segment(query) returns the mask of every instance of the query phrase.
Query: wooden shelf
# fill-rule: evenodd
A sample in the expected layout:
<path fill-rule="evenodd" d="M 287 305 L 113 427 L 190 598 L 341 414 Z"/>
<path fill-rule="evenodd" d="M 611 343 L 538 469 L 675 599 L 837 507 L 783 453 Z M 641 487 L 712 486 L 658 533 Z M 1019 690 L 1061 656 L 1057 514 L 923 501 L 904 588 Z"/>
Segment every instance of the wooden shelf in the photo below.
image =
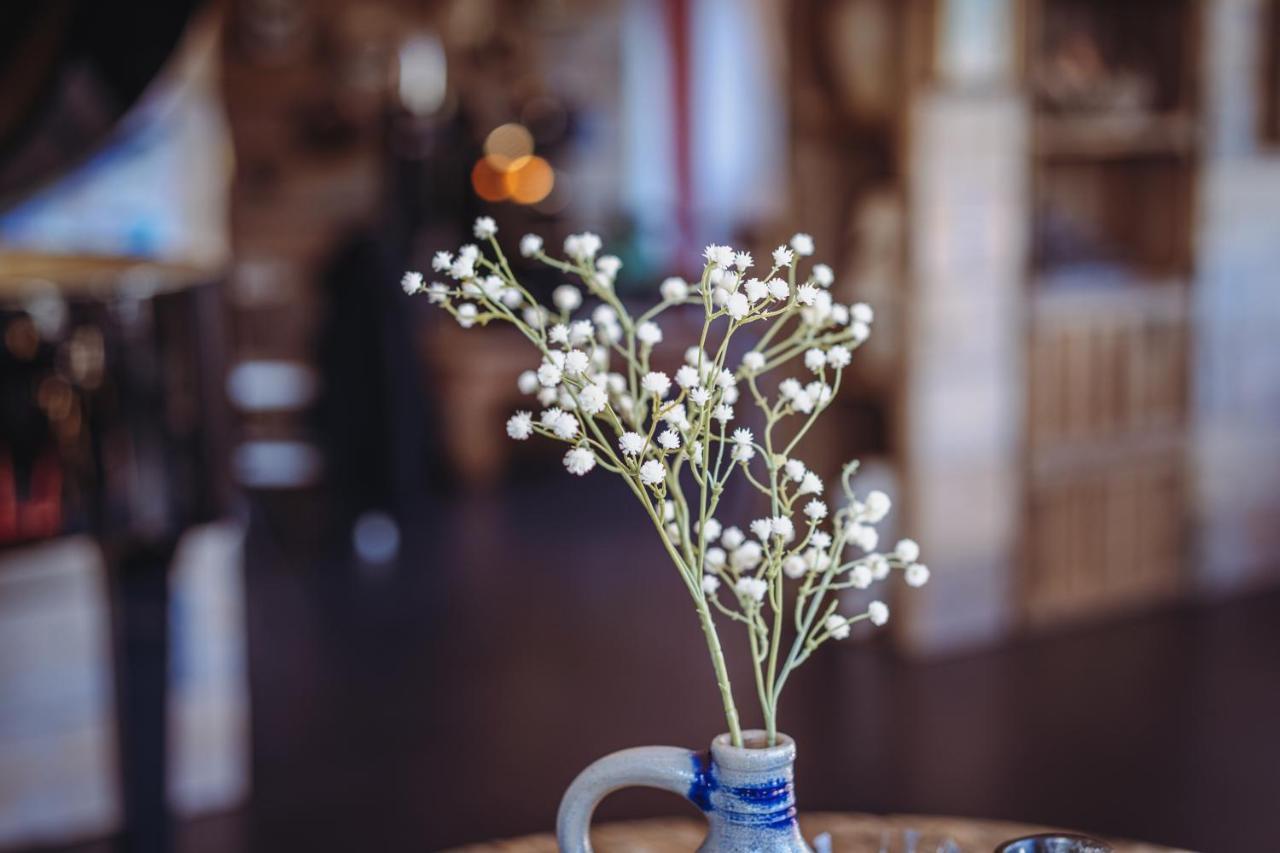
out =
<path fill-rule="evenodd" d="M 1042 159 L 1076 160 L 1109 160 L 1156 156 L 1186 156 L 1194 152 L 1198 141 L 1198 126 L 1188 115 L 1181 113 L 1154 114 L 1137 112 L 1086 114 L 1041 114 L 1035 118 L 1035 153 Z"/>

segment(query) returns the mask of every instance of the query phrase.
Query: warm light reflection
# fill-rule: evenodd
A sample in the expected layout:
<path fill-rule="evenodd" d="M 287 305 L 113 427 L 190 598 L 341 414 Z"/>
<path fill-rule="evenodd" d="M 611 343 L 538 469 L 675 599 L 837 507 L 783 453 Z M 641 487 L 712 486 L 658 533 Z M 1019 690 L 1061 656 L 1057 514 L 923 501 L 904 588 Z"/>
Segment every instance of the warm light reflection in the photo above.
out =
<path fill-rule="evenodd" d="M 475 165 L 471 174 L 471 180 L 473 188 L 477 195 L 484 200 L 493 202 L 507 200 L 510 195 L 506 185 L 504 172 L 492 166 L 489 158 L 481 158 Z"/>
<path fill-rule="evenodd" d="M 507 123 L 499 126 L 491 131 L 486 138 L 484 145 L 485 155 L 491 166 L 499 171 L 509 169 L 517 160 L 532 155 L 534 144 L 533 136 L 524 126 L 514 123 Z"/>
<path fill-rule="evenodd" d="M 536 156 L 527 156 L 514 161 L 504 176 L 506 189 L 512 200 L 522 204 L 535 204 L 546 198 L 553 189 L 555 182 L 555 174 L 549 163 L 543 158 Z"/>

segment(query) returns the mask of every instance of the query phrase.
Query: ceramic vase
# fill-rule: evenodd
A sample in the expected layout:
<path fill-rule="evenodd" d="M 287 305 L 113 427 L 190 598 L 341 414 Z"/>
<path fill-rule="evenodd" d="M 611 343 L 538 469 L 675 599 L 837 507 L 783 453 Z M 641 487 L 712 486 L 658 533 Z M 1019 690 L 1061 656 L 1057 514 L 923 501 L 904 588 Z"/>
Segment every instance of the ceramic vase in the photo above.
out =
<path fill-rule="evenodd" d="M 810 851 L 797 825 L 793 778 L 796 749 L 793 739 L 779 733 L 775 746 L 768 746 L 765 731 L 753 730 L 743 732 L 744 747 L 733 747 L 728 733 L 715 737 L 708 752 L 661 746 L 638 747 L 613 753 L 588 766 L 571 784 L 561 802 L 557 822 L 558 843 L 562 853 L 590 853 L 589 826 L 596 805 L 611 792 L 630 786 L 644 786 L 667 790 L 687 798 L 705 813 L 709 831 L 699 849 L 707 853 L 739 853 L 743 851 Z"/>

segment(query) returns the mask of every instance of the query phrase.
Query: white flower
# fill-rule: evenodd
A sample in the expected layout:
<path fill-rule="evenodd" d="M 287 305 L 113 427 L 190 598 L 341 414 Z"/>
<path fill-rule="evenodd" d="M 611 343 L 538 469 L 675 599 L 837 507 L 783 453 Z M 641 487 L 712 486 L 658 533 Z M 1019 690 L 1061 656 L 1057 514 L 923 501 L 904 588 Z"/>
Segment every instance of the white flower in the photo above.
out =
<path fill-rule="evenodd" d="M 904 563 L 913 563 L 918 560 L 920 553 L 919 545 L 913 540 L 904 538 L 897 543 L 894 550 L 895 556 Z"/>
<path fill-rule="evenodd" d="M 809 234 L 801 232 L 794 235 L 790 241 L 790 246 L 799 256 L 809 256 L 813 254 L 814 250 L 814 242 L 812 238 Z"/>
<path fill-rule="evenodd" d="M 655 460 L 651 460 L 644 463 L 641 467 L 639 473 L 641 481 L 647 485 L 654 486 L 661 483 L 665 480 L 666 471 L 662 463 Z"/>
<path fill-rule="evenodd" d="M 712 570 L 721 568 L 726 564 L 727 556 L 723 548 L 716 547 L 712 547 L 707 549 L 704 559 L 704 567 Z"/>
<path fill-rule="evenodd" d="M 550 406 L 558 400 L 559 395 L 557 389 L 553 387 L 542 387 L 536 395 L 539 403 L 544 406 Z"/>
<path fill-rule="evenodd" d="M 773 262 L 776 267 L 786 267 L 790 266 L 794 259 L 794 255 L 792 251 L 785 246 L 779 246 L 772 252 Z"/>
<path fill-rule="evenodd" d="M 622 266 L 622 262 L 617 256 L 611 255 L 600 256 L 596 263 L 596 269 L 610 279 L 616 278 L 617 274 Z"/>
<path fill-rule="evenodd" d="M 541 328 L 545 325 L 547 317 L 547 313 L 545 309 L 540 306 L 530 305 L 525 308 L 522 312 L 523 320 L 530 326 L 534 328 Z"/>
<path fill-rule="evenodd" d="M 848 366 L 851 362 L 851 353 L 845 346 L 837 345 L 832 347 L 828 350 L 826 355 L 827 363 L 832 367 L 836 369 L 842 369 Z"/>
<path fill-rule="evenodd" d="M 794 537 L 795 531 L 793 522 L 788 517 L 782 516 L 775 516 L 770 520 L 773 534 L 779 537 L 784 541 L 791 541 Z"/>
<path fill-rule="evenodd" d="M 753 570 L 760 564 L 763 558 L 763 548 L 759 543 L 749 539 L 731 553 L 730 558 L 730 566 L 739 572 Z"/>
<path fill-rule="evenodd" d="M 874 527 L 858 525 L 853 525 L 851 531 L 851 541 L 864 551 L 869 552 L 873 551 L 877 547 L 879 534 Z"/>
<path fill-rule="evenodd" d="M 594 383 L 587 383 L 579 393 L 578 400 L 581 409 L 588 415 L 594 415 L 603 411 L 607 405 L 608 399 L 607 394 L 603 388 Z"/>
<path fill-rule="evenodd" d="M 810 538 L 811 545 L 819 549 L 825 549 L 829 547 L 831 543 L 831 536 L 827 532 L 818 530 L 813 532 Z"/>
<path fill-rule="evenodd" d="M 834 324 L 842 326 L 847 325 L 849 321 L 849 309 L 844 305 L 837 303 L 832 303 L 830 318 Z"/>
<path fill-rule="evenodd" d="M 742 293 L 734 293 L 727 298 L 726 309 L 731 318 L 735 320 L 741 320 L 750 312 L 750 304 L 747 296 Z"/>
<path fill-rule="evenodd" d="M 824 622 L 824 626 L 828 633 L 833 639 L 842 640 L 848 637 L 850 633 L 850 625 L 848 619 L 838 614 L 832 613 Z"/>
<path fill-rule="evenodd" d="M 674 450 L 680 447 L 680 437 L 679 433 L 672 429 L 668 428 L 658 435 L 657 440 L 658 444 L 667 450 Z"/>
<path fill-rule="evenodd" d="M 447 271 L 451 268 L 453 261 L 453 256 L 450 252 L 442 251 L 438 251 L 433 255 L 432 264 L 432 269 L 437 272 L 443 272 Z"/>
<path fill-rule="evenodd" d="M 432 282 L 427 289 L 429 303 L 440 305 L 447 304 L 449 300 L 449 288 L 444 284 L 437 282 Z"/>
<path fill-rule="evenodd" d="M 624 455 L 632 456 L 636 456 L 640 454 L 644 448 L 645 442 L 645 438 L 638 433 L 633 431 L 626 431 L 619 438 L 618 443 L 620 448 Z"/>
<path fill-rule="evenodd" d="M 701 583 L 701 588 L 705 595 L 710 596 L 714 596 L 717 592 L 721 584 L 720 579 L 714 575 L 708 574 L 703 576 Z"/>
<path fill-rule="evenodd" d="M 671 386 L 671 381 L 665 373 L 656 371 L 648 372 L 643 378 L 641 384 L 643 389 L 659 398 L 665 397 Z"/>
<path fill-rule="evenodd" d="M 553 387 L 559 384 L 562 379 L 562 370 L 554 364 L 548 361 L 544 361 L 537 371 L 537 376 L 540 383 L 545 387 Z"/>
<path fill-rule="evenodd" d="M 449 269 L 449 275 L 454 278 L 459 280 L 468 279 L 474 276 L 474 260 L 471 256 L 460 255 L 454 262 Z"/>
<path fill-rule="evenodd" d="M 810 494 L 821 494 L 823 491 L 823 485 L 821 480 L 814 472 L 806 472 L 796 493 L 798 496 Z"/>
<path fill-rule="evenodd" d="M 727 268 L 733 265 L 734 261 L 734 253 L 732 247 L 713 244 L 706 246 L 704 253 L 704 258 L 710 263 L 720 268 Z"/>
<path fill-rule="evenodd" d="M 783 467 L 786 474 L 791 480 L 798 482 L 802 481 L 807 470 L 805 465 L 800 459 L 787 459 Z"/>
<path fill-rule="evenodd" d="M 579 476 L 585 475 L 595 467 L 596 459 L 592 451 L 584 447 L 574 447 L 565 454 L 563 462 L 567 470 L 572 474 Z"/>
<path fill-rule="evenodd" d="M 744 288 L 745 294 L 750 303 L 754 304 L 765 298 L 768 294 L 768 285 L 756 278 L 752 278 L 746 282 Z"/>
<path fill-rule="evenodd" d="M 740 271 L 744 271 L 753 265 L 753 259 L 751 254 L 747 252 L 738 252 L 734 254 L 734 265 Z"/>
<path fill-rule="evenodd" d="M 707 355 L 700 347 L 695 345 L 687 348 L 684 354 L 685 363 L 694 366 L 701 364 L 705 367 L 711 362 Z"/>
<path fill-rule="evenodd" d="M 828 287 L 834 282 L 834 275 L 830 266 L 820 263 L 814 265 L 812 269 L 812 278 L 814 282 L 823 287 Z"/>
<path fill-rule="evenodd" d="M 552 424 L 550 425 L 556 436 L 562 439 L 567 440 L 574 438 L 579 433 L 579 422 L 577 417 L 567 412 L 561 411 Z"/>
<path fill-rule="evenodd" d="M 741 546 L 746 539 L 743 533 L 737 526 L 732 526 L 724 530 L 720 538 L 723 545 L 730 549 L 735 549 Z"/>
<path fill-rule="evenodd" d="M 763 541 L 768 539 L 771 535 L 773 531 L 772 522 L 771 518 L 760 518 L 751 522 L 749 526 L 753 534 Z"/>
<path fill-rule="evenodd" d="M 598 236 L 589 232 L 569 235 L 564 242 L 564 252 L 575 260 L 581 262 L 593 259 L 603 244 Z"/>
<path fill-rule="evenodd" d="M 892 503 L 888 495 L 881 491 L 875 490 L 867 495 L 864 505 L 863 520 L 874 524 L 884 519 L 890 511 Z"/>
<path fill-rule="evenodd" d="M 734 430 L 732 437 L 732 441 L 738 445 L 750 445 L 753 440 L 753 434 L 750 429 L 744 428 L 739 428 Z"/>
<path fill-rule="evenodd" d="M 921 587 L 927 583 L 930 577 L 930 571 L 926 565 L 918 563 L 914 563 L 906 568 L 904 575 L 905 580 L 908 585 L 917 588 Z"/>
<path fill-rule="evenodd" d="M 815 373 L 820 373 L 822 369 L 826 364 L 827 358 L 826 353 L 822 350 L 815 347 L 806 351 L 804 357 L 804 362 L 807 368 Z"/>
<path fill-rule="evenodd" d="M 570 343 L 576 345 L 582 345 L 590 342 L 594 337 L 595 331 L 591 321 L 583 319 L 575 321 L 569 325 L 569 335 Z"/>
<path fill-rule="evenodd" d="M 815 499 L 808 502 L 804 508 L 804 512 L 806 516 L 815 521 L 821 520 L 827 516 L 828 509 L 825 503 L 819 500 Z"/>
<path fill-rule="evenodd" d="M 877 581 L 881 581 L 885 579 L 889 576 L 891 569 L 889 562 L 882 554 L 872 554 L 867 559 L 866 564 L 869 569 L 872 578 Z"/>
<path fill-rule="evenodd" d="M 726 423 L 732 420 L 734 416 L 734 411 L 732 407 L 725 404 L 721 404 L 716 407 L 713 412 L 712 417 L 716 420 L 722 423 Z"/>
<path fill-rule="evenodd" d="M 715 383 L 720 387 L 726 389 L 736 385 L 737 381 L 732 372 L 727 370 L 722 369 L 716 377 Z"/>
<path fill-rule="evenodd" d="M 609 324 L 617 321 L 617 313 L 612 307 L 606 304 L 600 304 L 592 312 L 591 320 L 598 324 Z"/>
<path fill-rule="evenodd" d="M 560 345 L 567 345 L 569 341 L 569 328 L 561 323 L 556 323 L 547 330 L 549 343 Z"/>
<path fill-rule="evenodd" d="M 590 365 L 590 359 L 588 355 L 580 350 L 573 349 L 565 353 L 563 368 L 564 373 L 572 376 L 576 376 L 580 375 L 586 371 Z"/>
<path fill-rule="evenodd" d="M 850 572 L 850 581 L 853 587 L 860 590 L 864 590 L 869 588 L 874 579 L 871 568 L 864 564 L 857 564 Z"/>
<path fill-rule="evenodd" d="M 853 320 L 866 324 L 872 324 L 874 317 L 874 311 L 868 304 L 860 302 L 851 306 L 850 312 Z"/>
<path fill-rule="evenodd" d="M 637 339 L 642 343 L 651 346 L 655 345 L 663 340 L 663 334 L 658 324 L 651 321 L 646 321 L 637 327 L 635 333 Z"/>
<path fill-rule="evenodd" d="M 527 257 L 533 257 L 543 250 L 543 238 L 535 234 L 525 234 L 521 239 L 519 245 L 519 250 L 522 256 Z"/>
<path fill-rule="evenodd" d="M 850 326 L 850 333 L 852 338 L 855 342 L 860 344 L 869 338 L 870 332 L 869 326 L 865 322 L 855 321 Z"/>
<path fill-rule="evenodd" d="M 748 352 L 743 356 L 742 363 L 743 368 L 752 372 L 756 372 L 762 369 L 765 365 L 766 361 L 764 355 L 757 351 L 752 350 Z"/>
<path fill-rule="evenodd" d="M 736 580 L 734 588 L 740 598 L 757 602 L 761 602 L 768 590 L 768 583 L 761 578 L 749 577 L 744 577 Z"/>
<path fill-rule="evenodd" d="M 780 278 L 773 278 L 767 284 L 769 295 L 776 300 L 786 300 L 790 294 L 790 289 L 787 281 Z"/>
<path fill-rule="evenodd" d="M 704 406 L 710 400 L 711 394 L 707 389 L 700 387 L 694 387 L 689 392 L 689 398 L 691 402 L 698 406 Z"/>
<path fill-rule="evenodd" d="M 507 434 L 512 438 L 516 440 L 525 440 L 533 433 L 532 415 L 526 411 L 521 411 L 510 417 L 506 425 Z"/>
<path fill-rule="evenodd" d="M 810 284 L 802 284 L 797 288 L 796 299 L 800 304 L 809 306 L 813 305 L 818 298 L 819 290 L 814 286 Z"/>
<path fill-rule="evenodd" d="M 517 382 L 518 391 L 526 395 L 535 393 L 538 389 L 540 383 L 537 373 L 531 370 L 525 370 L 519 376 Z"/>
<path fill-rule="evenodd" d="M 714 518 L 708 518 L 704 527 L 702 524 L 695 524 L 695 532 L 698 532 L 704 541 L 713 541 L 719 537 L 721 533 L 722 527 L 720 522 Z"/>
<path fill-rule="evenodd" d="M 782 570 L 787 577 L 793 579 L 798 579 L 804 576 L 809 570 L 809 566 L 803 557 L 794 554 L 787 557 L 782 564 Z"/>
<path fill-rule="evenodd" d="M 481 216 L 476 219 L 472 230 L 477 239 L 488 239 L 493 237 L 497 232 L 497 226 L 493 218 L 486 216 Z"/>
<path fill-rule="evenodd" d="M 401 281 L 401 286 L 406 294 L 412 295 L 420 291 L 423 287 L 423 276 L 420 272 L 408 271 L 403 274 Z"/>
<path fill-rule="evenodd" d="M 867 615 L 871 622 L 877 626 L 882 626 L 887 623 L 889 616 L 889 608 L 882 601 L 872 601 L 868 606 Z"/>
<path fill-rule="evenodd" d="M 574 286 L 567 284 L 563 284 L 553 289 L 552 300 L 556 307 L 563 312 L 568 313 L 577 309 L 582 303 L 581 292 Z"/>
<path fill-rule="evenodd" d="M 682 277 L 669 277 L 662 282 L 660 286 L 660 295 L 664 301 L 676 302 L 681 301 L 687 298 L 689 291 L 689 285 Z"/>
<path fill-rule="evenodd" d="M 743 462 L 750 462 L 754 457 L 756 452 L 754 446 L 749 444 L 734 444 L 731 454 L 732 461 Z"/>
<path fill-rule="evenodd" d="M 791 401 L 792 408 L 798 412 L 805 414 L 811 413 L 814 407 L 814 402 L 812 396 L 805 391 L 802 391 L 794 396 Z"/>
<path fill-rule="evenodd" d="M 474 323 L 478 313 L 475 305 L 471 303 L 464 303 L 457 308 L 457 322 L 464 328 L 470 328 Z"/>

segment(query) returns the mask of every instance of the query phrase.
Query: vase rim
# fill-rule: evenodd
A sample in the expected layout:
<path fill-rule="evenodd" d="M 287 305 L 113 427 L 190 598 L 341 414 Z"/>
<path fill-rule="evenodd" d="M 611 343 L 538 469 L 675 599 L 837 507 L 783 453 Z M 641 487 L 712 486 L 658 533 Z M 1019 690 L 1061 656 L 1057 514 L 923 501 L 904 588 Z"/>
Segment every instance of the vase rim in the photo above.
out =
<path fill-rule="evenodd" d="M 747 771 L 771 770 L 791 765 L 795 760 L 796 748 L 794 740 L 786 734 L 777 733 L 775 746 L 767 746 L 767 732 L 759 729 L 751 729 L 742 731 L 744 747 L 733 746 L 730 733 L 724 733 L 714 738 L 711 744 L 711 752 L 717 764 L 725 768 Z"/>

